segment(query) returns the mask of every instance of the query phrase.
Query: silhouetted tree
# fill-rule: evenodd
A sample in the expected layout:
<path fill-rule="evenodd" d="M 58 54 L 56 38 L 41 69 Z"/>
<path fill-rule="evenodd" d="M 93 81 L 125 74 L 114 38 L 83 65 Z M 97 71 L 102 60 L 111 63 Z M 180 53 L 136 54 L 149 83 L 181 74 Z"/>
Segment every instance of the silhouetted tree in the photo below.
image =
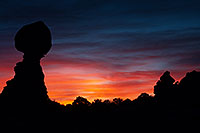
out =
<path fill-rule="evenodd" d="M 123 102 L 123 99 L 119 98 L 114 98 L 113 101 L 114 104 L 119 105 Z"/>
<path fill-rule="evenodd" d="M 104 100 L 103 103 L 107 105 L 111 104 L 111 101 L 107 99 L 108 100 Z"/>
<path fill-rule="evenodd" d="M 131 100 L 127 98 L 127 100 L 126 98 L 123 102 L 123 105 L 129 105 L 133 102 Z"/>
<path fill-rule="evenodd" d="M 154 97 L 149 95 L 150 94 L 145 93 L 141 93 L 135 100 L 133 100 L 135 106 L 139 106 L 142 107 L 140 106 L 145 107 L 149 107 L 154 105 L 152 104 L 156 101 L 154 101 Z"/>
<path fill-rule="evenodd" d="M 93 103 L 91 104 L 102 104 L 102 99 L 95 99 Z"/>
<path fill-rule="evenodd" d="M 74 112 L 75 111 L 81 112 L 84 111 L 88 111 L 88 108 L 91 103 L 85 98 L 80 96 L 76 97 L 76 98 L 73 102 L 72 104 Z"/>
<path fill-rule="evenodd" d="M 90 103 L 86 98 L 79 96 L 73 101 L 72 105 L 88 105 L 86 106 L 90 105 Z"/>
<path fill-rule="evenodd" d="M 139 101 L 141 101 L 141 103 L 147 103 L 151 102 L 153 97 L 146 93 L 141 93 L 137 98 L 136 100 Z"/>
<path fill-rule="evenodd" d="M 95 99 L 93 103 L 92 101 L 91 110 L 94 112 L 99 112 L 102 111 L 100 112 L 104 111 L 105 107 L 104 109 L 104 103 L 103 105 L 102 99 Z"/>

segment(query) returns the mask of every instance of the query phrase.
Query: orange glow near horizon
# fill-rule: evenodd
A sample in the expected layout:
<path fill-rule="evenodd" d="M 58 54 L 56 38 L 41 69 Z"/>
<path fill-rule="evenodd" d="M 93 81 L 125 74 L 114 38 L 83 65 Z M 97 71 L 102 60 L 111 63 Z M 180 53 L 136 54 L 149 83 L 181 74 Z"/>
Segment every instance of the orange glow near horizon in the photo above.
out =
<path fill-rule="evenodd" d="M 107 99 L 111 100 L 117 97 L 124 99 L 128 98 L 132 100 L 138 97 L 140 94 L 145 92 L 153 96 L 153 87 L 164 71 L 146 71 L 124 72 L 118 72 L 105 70 L 99 71 L 94 70 L 90 65 L 89 67 L 85 66 L 81 68 L 79 67 L 65 67 L 67 66 L 49 68 L 49 65 L 45 64 L 42 64 L 45 75 L 45 83 L 48 90 L 48 94 L 51 99 L 56 101 L 62 104 L 71 104 L 77 96 L 82 96 L 86 98 L 91 102 L 95 99 L 100 99 L 104 100 Z M 0 69 L 1 73 L 0 78 L 0 91 L 2 91 L 4 86 L 6 86 L 6 81 L 12 79 L 14 75 L 13 67 L 6 67 Z M 182 73 L 183 75 L 176 73 L 171 73 L 172 76 L 179 77 L 184 76 L 185 73 Z"/>
<path fill-rule="evenodd" d="M 138 97 L 140 94 L 145 92 L 153 96 L 153 87 L 162 74 L 162 72 L 151 71 L 147 71 L 141 72 L 143 71 L 133 72 L 114 72 L 108 73 L 107 71 L 98 73 L 89 71 L 89 68 L 85 68 L 85 67 L 81 70 L 75 67 L 69 70 L 69 71 L 65 68 L 61 68 L 56 70 L 46 71 L 45 73 L 46 75 L 45 82 L 48 89 L 48 93 L 52 100 L 56 100 L 62 104 L 71 104 L 77 96 L 82 96 L 86 98 L 91 102 L 95 99 L 100 99 L 104 100 L 107 99 L 111 100 L 117 97 L 124 99 L 128 98 L 132 100 Z M 62 71 L 62 73 L 58 71 Z M 78 72 L 75 71 L 78 70 Z M 51 72 L 54 71 L 54 73 Z"/>

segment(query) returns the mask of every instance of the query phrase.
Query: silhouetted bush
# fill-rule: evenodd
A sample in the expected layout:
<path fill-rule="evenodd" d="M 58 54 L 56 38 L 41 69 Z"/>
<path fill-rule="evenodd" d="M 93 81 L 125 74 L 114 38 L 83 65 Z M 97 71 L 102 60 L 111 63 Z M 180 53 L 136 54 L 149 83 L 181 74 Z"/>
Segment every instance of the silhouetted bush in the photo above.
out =
<path fill-rule="evenodd" d="M 114 97 L 113 102 L 115 105 L 120 105 L 123 101 L 123 99 L 119 98 L 115 98 Z"/>
<path fill-rule="evenodd" d="M 151 105 L 152 105 L 153 102 L 155 102 L 154 99 L 154 97 L 149 95 L 150 94 L 144 93 L 143 93 L 137 97 L 138 98 L 133 101 L 138 105 L 146 106 Z"/>
<path fill-rule="evenodd" d="M 73 101 L 72 106 L 73 111 L 81 112 L 85 111 L 83 112 L 88 111 L 89 111 L 89 107 L 91 103 L 85 98 L 80 96 L 79 96 Z"/>

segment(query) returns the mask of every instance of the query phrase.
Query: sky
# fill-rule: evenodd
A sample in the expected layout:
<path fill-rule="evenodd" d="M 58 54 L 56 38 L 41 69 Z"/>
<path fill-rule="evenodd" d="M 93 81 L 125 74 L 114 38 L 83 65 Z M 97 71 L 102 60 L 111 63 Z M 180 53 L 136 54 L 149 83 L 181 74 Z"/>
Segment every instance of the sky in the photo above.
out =
<path fill-rule="evenodd" d="M 81 96 L 85 97 L 91 101 L 98 98 L 105 99 L 112 99 L 116 97 L 135 99 L 141 93 L 146 92 L 153 96 L 153 87 L 161 75 L 166 71 L 170 71 L 172 76 L 178 81 L 189 71 L 196 70 L 200 70 L 200 0 L 167 0 L 163 1 L 159 0 L 61 0 L 57 1 L 53 0 L 11 0 L 0 0 L 0 92 L 5 85 L 7 80 L 12 79 L 14 75 L 14 67 L 17 62 L 22 61 L 23 54 L 14 49 L 14 38 L 15 34 L 23 25 L 42 20 L 51 29 L 53 46 L 51 50 L 41 62 L 45 76 L 45 83 L 48 89 L 48 94 L 50 98 L 63 104 L 71 103 L 77 96 Z"/>

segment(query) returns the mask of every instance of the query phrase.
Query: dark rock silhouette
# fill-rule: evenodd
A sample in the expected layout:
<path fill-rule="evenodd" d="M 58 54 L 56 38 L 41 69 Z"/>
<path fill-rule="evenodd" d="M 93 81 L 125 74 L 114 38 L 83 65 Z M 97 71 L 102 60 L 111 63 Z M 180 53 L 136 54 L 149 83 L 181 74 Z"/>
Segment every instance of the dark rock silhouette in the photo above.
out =
<path fill-rule="evenodd" d="M 191 104 L 199 104 L 200 106 L 200 94 L 199 96 L 200 92 L 200 72 L 194 71 L 190 72 L 188 72 L 184 78 L 180 81 L 179 85 L 180 95 L 181 97 L 185 97 L 185 100 L 184 101 Z"/>
<path fill-rule="evenodd" d="M 173 102 L 174 98 L 174 94 L 177 93 L 174 91 L 178 91 L 177 90 L 174 83 L 175 82 L 174 78 L 172 78 L 169 71 L 167 71 L 161 76 L 159 81 L 157 81 L 156 85 L 154 87 L 154 92 L 156 101 L 160 104 L 164 105 L 170 102 Z"/>
<path fill-rule="evenodd" d="M 50 49 L 52 45 L 51 42 L 51 34 L 47 26 L 43 22 L 39 21 L 25 26 L 20 29 L 16 34 L 15 39 L 15 46 L 17 50 L 24 53 L 23 61 L 17 63 L 14 69 L 15 73 L 14 78 L 6 82 L 7 86 L 5 87 L 0 95 L 1 104 L 5 112 L 13 111 L 13 109 L 17 109 L 13 112 L 15 112 L 15 117 L 19 117 L 18 116 L 26 118 L 26 114 L 34 113 L 38 114 L 43 112 L 47 113 L 48 109 L 53 102 L 52 102 L 47 94 L 47 89 L 44 82 L 44 74 L 42 68 L 40 64 L 40 60 Z"/>
<path fill-rule="evenodd" d="M 189 72 L 186 75 L 183 79 L 181 79 L 180 83 L 175 81 L 170 75 L 170 72 L 166 71 L 161 77 L 154 87 L 154 94 L 155 94 L 154 98 L 159 102 L 162 104 L 167 104 L 167 105 L 171 104 L 182 105 L 191 104 L 189 105 L 199 104 L 200 106 L 200 100 L 199 96 L 200 92 L 200 86 L 199 82 L 200 76 L 200 72 L 195 71 Z"/>
<path fill-rule="evenodd" d="M 24 102 L 32 103 L 33 101 L 32 100 L 39 102 L 44 102 L 48 100 L 49 100 L 46 87 L 44 83 L 44 75 L 42 69 L 40 65 L 40 59 L 49 51 L 52 44 L 51 43 L 51 37 L 49 29 L 45 25 L 43 22 L 39 21 L 40 22 L 33 23 L 25 26 L 20 29 L 17 33 L 15 37 L 15 45 L 16 49 L 24 53 L 24 58 L 22 62 L 18 62 L 15 67 L 14 69 L 15 73 L 15 75 L 13 79 L 9 81 L 7 81 L 7 85 L 2 92 L 1 96 L 6 99 L 6 100 L 11 102 L 15 101 Z"/>

